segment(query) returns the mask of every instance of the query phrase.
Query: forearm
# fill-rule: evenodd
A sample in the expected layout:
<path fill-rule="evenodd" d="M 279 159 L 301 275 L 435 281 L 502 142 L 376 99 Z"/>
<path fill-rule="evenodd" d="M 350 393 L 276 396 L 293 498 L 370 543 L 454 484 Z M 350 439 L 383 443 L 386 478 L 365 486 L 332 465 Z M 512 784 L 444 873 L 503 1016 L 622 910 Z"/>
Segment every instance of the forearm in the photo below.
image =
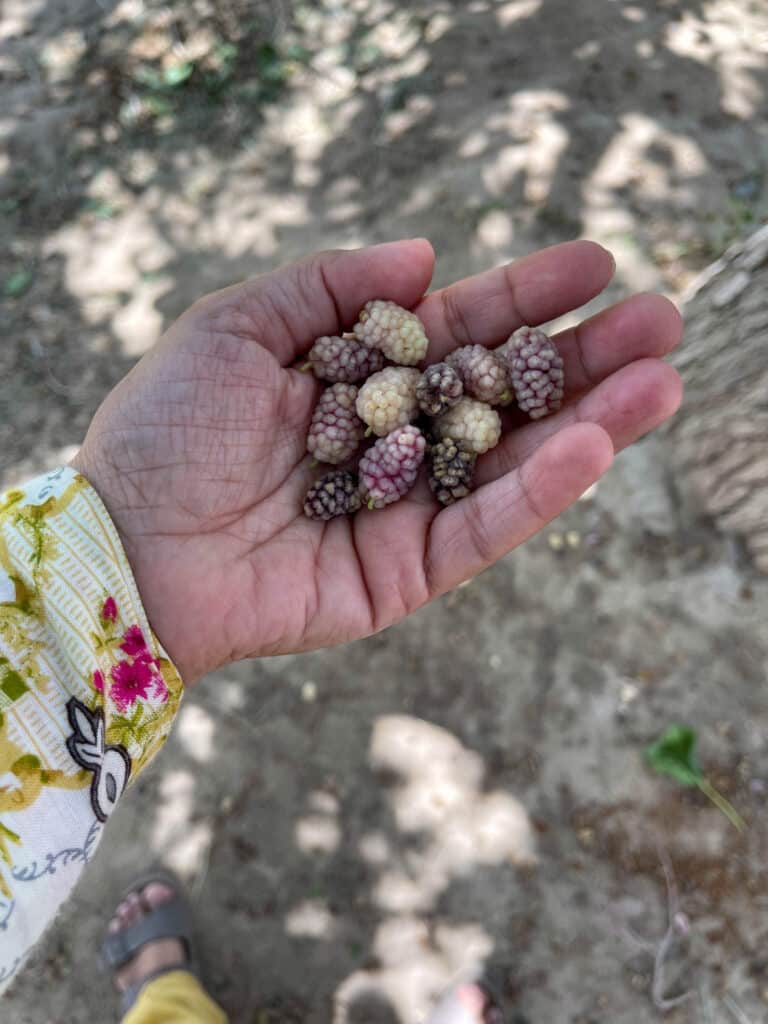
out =
<path fill-rule="evenodd" d="M 151 630 L 117 532 L 96 492 L 73 469 L 65 467 L 0 496 L 0 990 L 7 984 L 68 895 L 98 844 L 102 828 L 122 793 L 165 741 L 182 693 L 181 680 Z"/>

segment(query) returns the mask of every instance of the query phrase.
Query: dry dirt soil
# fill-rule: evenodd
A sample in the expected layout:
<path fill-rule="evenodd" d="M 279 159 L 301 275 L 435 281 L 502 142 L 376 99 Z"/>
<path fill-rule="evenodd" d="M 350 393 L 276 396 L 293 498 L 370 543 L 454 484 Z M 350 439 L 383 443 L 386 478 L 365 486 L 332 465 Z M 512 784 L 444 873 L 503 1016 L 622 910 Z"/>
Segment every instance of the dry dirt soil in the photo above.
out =
<path fill-rule="evenodd" d="M 209 986 L 237 1024 L 423 1021 L 434 995 L 463 968 L 495 964 L 514 1024 L 757 1022 L 768 1016 L 768 890 L 764 873 L 768 787 L 768 589 L 731 542 L 680 499 L 663 438 L 646 440 L 621 456 L 604 481 L 549 529 L 489 572 L 385 634 L 342 649 L 233 666 L 191 692 L 170 745 L 123 802 L 73 899 L 3 1004 L 2 1021 L 37 1024 L 114 1020 L 109 980 L 95 972 L 95 949 L 113 901 L 131 875 L 157 859 L 175 866 L 192 886 Z M 766 213 L 768 10 L 763 0 L 478 0 L 323 0 L 304 4 L 193 0 L 5 0 L 0 17 L 3 150 L 0 154 L 0 476 L 5 483 L 61 459 L 77 445 L 100 399 L 182 310 L 202 293 L 319 248 L 423 234 L 437 247 L 439 284 L 569 237 L 591 236 L 613 249 L 618 261 L 617 279 L 594 309 L 635 289 L 660 288 L 676 298 L 699 270 Z M 642 750 L 675 720 L 695 726 L 705 771 L 749 823 L 741 834 L 700 793 L 649 773 Z"/>

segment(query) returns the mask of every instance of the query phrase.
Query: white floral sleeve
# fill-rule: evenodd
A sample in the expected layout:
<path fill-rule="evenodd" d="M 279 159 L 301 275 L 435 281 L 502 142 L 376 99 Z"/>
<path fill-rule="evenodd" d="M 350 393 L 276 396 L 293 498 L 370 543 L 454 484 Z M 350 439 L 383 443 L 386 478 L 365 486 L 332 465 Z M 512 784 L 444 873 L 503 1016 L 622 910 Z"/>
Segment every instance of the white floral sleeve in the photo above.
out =
<path fill-rule="evenodd" d="M 149 626 L 132 573 L 114 525 L 94 489 L 70 467 L 64 467 L 0 495 L 0 992 L 6 987 L 69 893 L 97 847 L 103 826 L 123 791 L 164 743 L 182 695 L 182 681 Z"/>

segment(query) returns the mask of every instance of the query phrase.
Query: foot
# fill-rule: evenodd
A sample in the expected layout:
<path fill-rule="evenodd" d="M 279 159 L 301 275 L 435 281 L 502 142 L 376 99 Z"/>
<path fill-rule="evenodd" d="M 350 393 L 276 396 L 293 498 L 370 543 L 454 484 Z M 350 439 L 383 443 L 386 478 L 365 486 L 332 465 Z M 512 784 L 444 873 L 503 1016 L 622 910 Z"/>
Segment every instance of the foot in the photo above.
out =
<path fill-rule="evenodd" d="M 146 943 L 127 964 L 114 973 L 115 985 L 121 993 L 134 984 L 140 983 L 155 972 L 164 968 L 185 966 L 187 961 L 184 944 L 178 938 L 163 938 Z M 171 901 L 175 895 L 170 886 L 160 882 L 152 882 L 140 890 L 131 893 L 120 903 L 108 925 L 108 934 L 115 934 L 134 925 L 158 907 Z"/>
<path fill-rule="evenodd" d="M 500 1010 L 495 1001 L 480 983 L 463 983 L 453 990 L 437 1011 L 435 1017 L 442 1024 L 446 1024 L 459 1019 L 463 1022 L 470 1019 L 476 1024 L 503 1024 L 503 1017 Z"/>

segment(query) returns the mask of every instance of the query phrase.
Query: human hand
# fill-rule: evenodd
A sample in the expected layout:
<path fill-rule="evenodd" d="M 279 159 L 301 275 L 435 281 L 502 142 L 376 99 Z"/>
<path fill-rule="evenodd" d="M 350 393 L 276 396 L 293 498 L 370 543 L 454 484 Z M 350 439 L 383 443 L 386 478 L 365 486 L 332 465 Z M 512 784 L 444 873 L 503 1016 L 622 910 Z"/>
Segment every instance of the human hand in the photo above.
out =
<path fill-rule="evenodd" d="M 566 398 L 561 412 L 536 422 L 523 422 L 478 462 L 476 492 L 451 507 L 439 509 L 423 479 L 404 499 L 392 506 L 324 524 L 308 520 L 302 513 L 303 495 L 319 471 L 309 469 L 305 437 L 321 385 L 292 367 L 318 336 L 348 330 L 368 298 L 389 298 L 417 312 L 430 339 L 429 363 L 460 344 L 501 344 L 519 324 L 538 325 L 588 301 L 605 287 L 613 273 L 612 257 L 594 242 L 568 242 L 424 296 L 432 275 L 434 256 L 428 242 L 417 240 L 321 254 L 203 298 L 183 314 L 101 405 L 73 464 L 98 490 L 120 533 L 152 626 L 187 684 L 216 667 L 241 658 L 309 650 L 352 640 L 382 629 L 492 564 L 573 503 L 609 466 L 615 453 L 672 415 L 681 400 L 681 383 L 675 371 L 661 360 L 681 339 L 682 322 L 671 302 L 654 295 L 637 295 L 558 335 L 557 344 L 565 362 Z"/>

